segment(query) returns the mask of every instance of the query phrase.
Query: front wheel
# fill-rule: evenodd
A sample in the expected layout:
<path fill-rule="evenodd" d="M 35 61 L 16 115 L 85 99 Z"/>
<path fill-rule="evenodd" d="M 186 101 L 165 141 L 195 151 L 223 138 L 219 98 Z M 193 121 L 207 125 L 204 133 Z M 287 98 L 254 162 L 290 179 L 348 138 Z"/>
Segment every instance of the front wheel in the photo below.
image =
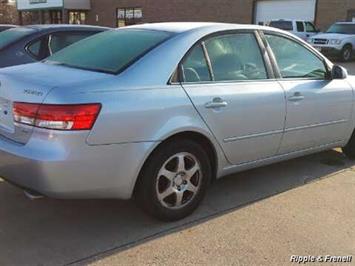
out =
<path fill-rule="evenodd" d="M 343 153 L 350 159 L 354 160 L 355 158 L 355 129 L 348 143 L 342 149 Z"/>
<path fill-rule="evenodd" d="M 351 45 L 345 45 L 342 50 L 341 52 L 340 59 L 345 62 L 347 62 L 351 60 L 352 58 L 352 54 L 353 50 Z"/>
<path fill-rule="evenodd" d="M 170 221 L 181 219 L 192 213 L 198 206 L 204 196 L 212 175 L 211 165 L 207 154 L 201 145 L 193 141 L 187 140 L 178 140 L 173 142 L 169 142 L 157 149 L 150 157 L 143 168 L 138 181 L 136 189 L 136 198 L 140 206 L 151 215 L 161 220 Z"/>

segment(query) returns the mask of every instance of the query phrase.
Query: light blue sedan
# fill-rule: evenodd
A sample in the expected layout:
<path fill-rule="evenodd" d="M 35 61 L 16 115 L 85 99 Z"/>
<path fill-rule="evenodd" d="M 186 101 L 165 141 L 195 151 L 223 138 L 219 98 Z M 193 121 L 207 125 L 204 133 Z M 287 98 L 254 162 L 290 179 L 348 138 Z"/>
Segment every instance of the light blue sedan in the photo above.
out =
<path fill-rule="evenodd" d="M 284 31 L 262 26 L 207 23 L 163 23 L 133 26 L 101 33 L 63 49 L 43 62 L 2 69 L 0 71 L 0 176 L 25 190 L 32 196 L 41 195 L 58 198 L 110 198 L 129 199 L 134 197 L 143 209 L 161 220 L 176 220 L 187 216 L 199 205 L 205 194 L 207 186 L 215 179 L 240 171 L 340 146 L 349 158 L 355 158 L 355 139 L 352 135 L 355 126 L 354 97 L 355 79 L 347 76 L 346 70 L 333 64 L 308 44 Z"/>

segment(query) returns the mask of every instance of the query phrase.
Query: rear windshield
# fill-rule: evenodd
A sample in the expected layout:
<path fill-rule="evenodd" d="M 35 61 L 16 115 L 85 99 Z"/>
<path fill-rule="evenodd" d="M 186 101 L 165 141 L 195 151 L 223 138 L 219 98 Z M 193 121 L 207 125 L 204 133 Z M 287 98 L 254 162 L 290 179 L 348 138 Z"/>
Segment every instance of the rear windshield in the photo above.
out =
<path fill-rule="evenodd" d="M 327 31 L 327 33 L 331 33 L 348 34 L 355 34 L 355 24 L 333 24 Z"/>
<path fill-rule="evenodd" d="M 270 22 L 269 26 L 277 28 L 284 30 L 288 30 L 289 31 L 293 30 L 292 23 L 291 21 L 274 21 Z"/>
<path fill-rule="evenodd" d="M 14 28 L 4 31 L 0 32 L 0 49 L 1 49 L 15 42 L 28 35 L 29 35 L 36 31 L 35 30 L 30 28 Z"/>
<path fill-rule="evenodd" d="M 143 55 L 169 38 L 171 33 L 160 31 L 132 29 L 123 29 L 119 30 L 114 30 L 103 32 L 76 43 L 60 51 L 47 59 L 45 62 L 51 64 L 57 64 L 80 69 L 96 71 L 116 74 L 122 71 Z"/>

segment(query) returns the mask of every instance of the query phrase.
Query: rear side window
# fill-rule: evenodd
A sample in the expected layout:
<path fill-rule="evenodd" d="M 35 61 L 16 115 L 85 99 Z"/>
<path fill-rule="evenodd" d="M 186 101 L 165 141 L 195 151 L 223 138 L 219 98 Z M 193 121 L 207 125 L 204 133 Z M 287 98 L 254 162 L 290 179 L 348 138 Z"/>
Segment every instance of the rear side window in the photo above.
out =
<path fill-rule="evenodd" d="M 26 48 L 27 52 L 33 57 L 37 60 L 42 60 L 47 57 L 48 57 L 48 36 L 46 35 L 28 44 Z"/>
<path fill-rule="evenodd" d="M 303 22 L 299 21 L 296 22 L 297 30 L 299 32 L 304 32 L 304 26 Z"/>
<path fill-rule="evenodd" d="M 48 45 L 50 54 L 53 54 L 61 50 L 70 45 L 90 36 L 94 34 L 96 34 L 92 32 L 56 32 L 58 33 L 54 33 L 49 36 L 49 43 Z"/>
<path fill-rule="evenodd" d="M 14 28 L 4 31 L 0 32 L 0 49 L 1 49 L 23 38 L 37 31 L 33 30 L 35 29 L 27 28 Z"/>
<path fill-rule="evenodd" d="M 209 39 L 205 43 L 208 54 L 211 62 L 212 72 L 215 80 L 217 81 L 258 80 L 267 78 L 266 70 L 259 46 L 253 33 L 241 33 L 239 34 L 223 35 Z"/>
<path fill-rule="evenodd" d="M 211 79 L 209 71 L 207 62 L 201 45 L 196 45 L 192 50 L 185 60 L 181 66 L 183 77 L 183 81 L 186 82 L 191 82 L 210 81 Z"/>
<path fill-rule="evenodd" d="M 306 48 L 300 44 L 294 41 L 284 37 L 275 35 L 270 35 L 266 34 L 265 36 L 275 56 L 282 77 L 286 79 L 291 78 L 304 78 L 321 79 L 325 79 L 327 74 L 326 68 L 322 60 Z"/>
<path fill-rule="evenodd" d="M 290 21 L 273 21 L 268 24 L 272 27 L 278 28 L 284 30 L 288 31 L 292 31 L 293 29 L 292 22 Z"/>
<path fill-rule="evenodd" d="M 31 54 L 32 55 L 37 59 L 40 57 L 41 50 L 42 40 L 38 40 L 28 46 L 28 50 Z"/>
<path fill-rule="evenodd" d="M 112 30 L 97 34 L 84 40 L 78 42 L 60 51 L 48 58 L 47 63 L 62 64 L 70 67 L 83 69 L 102 72 L 112 73 L 116 74 L 120 72 L 146 53 L 169 38 L 173 34 L 163 31 L 128 29 L 122 29 L 118 30 Z"/>

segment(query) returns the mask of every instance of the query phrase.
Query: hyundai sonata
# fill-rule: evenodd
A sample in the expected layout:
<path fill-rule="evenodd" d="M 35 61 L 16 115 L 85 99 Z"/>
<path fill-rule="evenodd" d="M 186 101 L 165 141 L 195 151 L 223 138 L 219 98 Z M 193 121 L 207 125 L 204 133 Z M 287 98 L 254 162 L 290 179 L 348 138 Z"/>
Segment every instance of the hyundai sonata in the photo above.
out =
<path fill-rule="evenodd" d="M 355 158 L 354 115 L 354 79 L 347 76 L 346 70 L 333 64 L 308 44 L 287 32 L 262 26 L 206 23 L 163 23 L 133 26 L 101 33 L 61 50 L 43 62 L 8 68 L 0 70 L 0 108 L 0 176 L 35 196 L 39 194 L 57 198 L 136 198 L 142 208 L 156 217 L 166 220 L 175 220 L 187 216 L 199 205 L 209 184 L 216 179 L 235 172 L 341 146 L 347 156 Z"/>

